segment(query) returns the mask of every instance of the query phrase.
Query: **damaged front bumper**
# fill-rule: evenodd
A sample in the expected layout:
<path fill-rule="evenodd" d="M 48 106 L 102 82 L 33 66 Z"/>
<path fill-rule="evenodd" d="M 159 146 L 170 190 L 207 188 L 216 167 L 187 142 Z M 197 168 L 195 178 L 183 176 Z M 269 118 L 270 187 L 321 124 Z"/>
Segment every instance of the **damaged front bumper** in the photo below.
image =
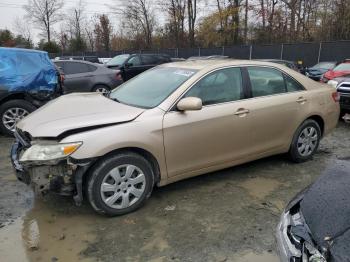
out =
<path fill-rule="evenodd" d="M 309 229 L 300 211 L 295 209 L 293 210 L 291 209 L 286 211 L 281 215 L 281 219 L 277 227 L 276 234 L 277 244 L 281 262 L 326 262 L 326 254 L 322 254 L 316 247 L 317 246 L 312 239 Z"/>
<path fill-rule="evenodd" d="M 20 162 L 19 160 L 24 151 L 30 146 L 22 139 L 17 136 L 16 142 L 12 145 L 11 152 L 11 161 L 14 168 L 17 179 L 22 182 L 33 186 L 35 191 L 41 193 L 54 192 L 61 195 L 73 195 L 76 204 L 80 205 L 83 199 L 82 186 L 83 180 L 83 176 L 94 161 L 94 159 L 79 160 L 79 161 L 69 157 L 62 159 L 47 161 L 36 161 Z"/>

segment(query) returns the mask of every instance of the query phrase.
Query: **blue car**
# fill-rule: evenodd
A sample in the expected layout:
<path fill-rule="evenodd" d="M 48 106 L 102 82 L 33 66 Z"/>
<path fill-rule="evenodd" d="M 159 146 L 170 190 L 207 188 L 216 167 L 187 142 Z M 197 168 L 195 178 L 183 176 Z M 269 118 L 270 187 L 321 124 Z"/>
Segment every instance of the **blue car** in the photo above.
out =
<path fill-rule="evenodd" d="M 12 134 L 18 121 L 48 101 L 60 95 L 62 91 L 63 78 L 61 78 L 60 72 L 50 60 L 47 52 L 27 49 L 11 48 L 0 48 L 0 132 L 8 135 Z"/>

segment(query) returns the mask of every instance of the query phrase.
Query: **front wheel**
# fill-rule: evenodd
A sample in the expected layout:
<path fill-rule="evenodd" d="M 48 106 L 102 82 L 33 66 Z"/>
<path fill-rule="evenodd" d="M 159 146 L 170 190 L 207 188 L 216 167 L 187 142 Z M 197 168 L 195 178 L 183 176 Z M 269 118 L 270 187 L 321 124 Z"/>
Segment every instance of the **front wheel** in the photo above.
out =
<path fill-rule="evenodd" d="M 105 214 L 112 216 L 121 215 L 131 212 L 142 206 L 150 195 L 153 188 L 154 180 L 154 175 L 150 163 L 140 155 L 132 153 L 121 153 L 123 154 L 114 155 L 101 160 L 93 169 L 88 180 L 88 187 L 87 192 L 89 201 L 91 205 L 98 213 Z"/>
<path fill-rule="evenodd" d="M 97 85 L 91 90 L 94 92 L 98 92 L 106 96 L 110 91 L 110 88 L 108 86 L 102 85 Z"/>
<path fill-rule="evenodd" d="M 318 147 L 321 139 L 321 130 L 319 124 L 315 121 L 311 119 L 308 119 L 301 124 L 295 133 L 292 142 L 289 152 L 289 155 L 292 161 L 299 163 L 300 162 L 304 162 L 312 158 Z"/>
<path fill-rule="evenodd" d="M 11 100 L 6 102 L 2 105 L 0 107 L 0 131 L 4 134 L 9 135 L 13 135 L 17 122 L 24 118 L 25 117 L 36 109 L 32 104 L 24 100 L 16 99 L 18 100 Z"/>

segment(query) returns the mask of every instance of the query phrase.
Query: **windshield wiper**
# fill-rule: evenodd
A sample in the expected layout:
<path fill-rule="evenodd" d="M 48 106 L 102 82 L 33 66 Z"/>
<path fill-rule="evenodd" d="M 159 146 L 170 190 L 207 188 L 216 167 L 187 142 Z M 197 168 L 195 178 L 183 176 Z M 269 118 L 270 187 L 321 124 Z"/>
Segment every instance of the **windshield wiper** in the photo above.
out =
<path fill-rule="evenodd" d="M 109 97 L 110 99 L 116 102 L 121 103 L 117 98 L 113 98 Z"/>

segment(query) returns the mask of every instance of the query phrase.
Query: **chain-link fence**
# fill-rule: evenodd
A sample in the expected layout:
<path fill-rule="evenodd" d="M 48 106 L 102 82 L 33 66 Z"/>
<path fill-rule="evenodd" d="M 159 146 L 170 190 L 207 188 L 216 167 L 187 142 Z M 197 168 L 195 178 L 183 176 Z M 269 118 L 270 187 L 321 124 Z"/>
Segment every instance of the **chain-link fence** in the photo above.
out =
<path fill-rule="evenodd" d="M 67 52 L 56 54 L 50 54 L 51 59 L 58 56 L 81 56 L 92 55 L 105 58 L 112 57 L 120 54 L 143 53 L 163 53 L 175 58 L 186 58 L 198 56 L 223 55 L 238 59 L 280 59 L 292 61 L 302 61 L 305 66 L 311 66 L 321 61 L 340 61 L 347 58 L 350 58 L 350 40 L 348 41 L 343 41 L 323 42 L 317 43 L 313 42 L 307 43 L 280 44 L 260 45 L 240 45 L 219 47 L 207 48 L 183 48 L 163 49 L 141 50 L 102 51 L 94 52 Z"/>

